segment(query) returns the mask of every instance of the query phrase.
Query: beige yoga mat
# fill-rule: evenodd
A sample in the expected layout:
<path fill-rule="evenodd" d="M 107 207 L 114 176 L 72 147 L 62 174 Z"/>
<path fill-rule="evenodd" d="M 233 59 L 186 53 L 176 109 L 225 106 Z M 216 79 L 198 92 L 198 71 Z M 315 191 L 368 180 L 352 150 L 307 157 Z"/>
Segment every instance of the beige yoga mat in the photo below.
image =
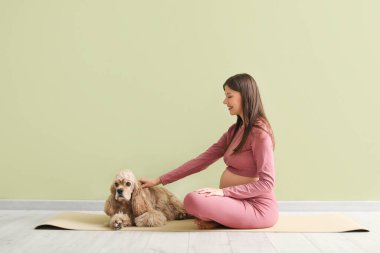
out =
<path fill-rule="evenodd" d="M 351 218 L 339 213 L 329 213 L 325 214 L 299 215 L 280 215 L 279 219 L 276 225 L 270 228 L 258 229 L 232 229 L 224 227 L 223 228 L 213 229 L 213 231 L 238 231 L 261 232 L 295 232 L 299 233 L 312 232 L 369 232 L 369 230 L 354 222 Z M 35 227 L 35 229 L 58 229 L 81 230 L 101 230 L 108 231 L 112 230 L 108 226 L 109 217 L 103 214 L 86 213 L 78 212 L 64 212 Z M 152 231 L 175 232 L 190 232 L 211 231 L 209 230 L 199 230 L 193 221 L 193 218 L 188 220 L 182 220 L 170 221 L 165 226 L 159 227 L 129 227 L 121 229 L 127 231 Z"/>

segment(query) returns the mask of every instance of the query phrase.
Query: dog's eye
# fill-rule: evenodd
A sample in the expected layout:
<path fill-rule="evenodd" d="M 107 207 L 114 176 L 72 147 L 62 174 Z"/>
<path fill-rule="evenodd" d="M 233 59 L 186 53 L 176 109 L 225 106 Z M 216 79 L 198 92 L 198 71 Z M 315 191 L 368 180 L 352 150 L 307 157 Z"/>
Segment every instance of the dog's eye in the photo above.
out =
<path fill-rule="evenodd" d="M 118 187 L 119 184 L 116 182 L 115 183 L 115 187 Z"/>
<path fill-rule="evenodd" d="M 126 186 L 130 186 L 132 184 L 130 182 L 126 182 Z"/>

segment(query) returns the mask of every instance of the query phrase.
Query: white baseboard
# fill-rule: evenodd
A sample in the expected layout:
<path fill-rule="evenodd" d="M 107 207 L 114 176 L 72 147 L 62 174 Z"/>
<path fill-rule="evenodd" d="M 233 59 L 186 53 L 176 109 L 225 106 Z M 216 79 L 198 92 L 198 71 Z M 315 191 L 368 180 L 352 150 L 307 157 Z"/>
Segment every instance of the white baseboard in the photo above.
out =
<path fill-rule="evenodd" d="M 105 200 L 26 200 L 4 199 L 0 200 L 0 210 L 68 210 L 87 211 L 85 210 L 92 211 L 103 211 Z"/>
<path fill-rule="evenodd" d="M 338 212 L 340 211 L 345 212 L 380 212 L 380 201 L 278 201 L 279 205 L 280 212 Z"/>
<path fill-rule="evenodd" d="M 380 201 L 278 201 L 280 212 L 334 212 L 338 211 L 351 212 L 380 212 Z M 88 211 L 103 211 L 104 204 L 105 200 L 26 200 L 4 199 L 0 199 L 0 210 L 65 210 Z"/>

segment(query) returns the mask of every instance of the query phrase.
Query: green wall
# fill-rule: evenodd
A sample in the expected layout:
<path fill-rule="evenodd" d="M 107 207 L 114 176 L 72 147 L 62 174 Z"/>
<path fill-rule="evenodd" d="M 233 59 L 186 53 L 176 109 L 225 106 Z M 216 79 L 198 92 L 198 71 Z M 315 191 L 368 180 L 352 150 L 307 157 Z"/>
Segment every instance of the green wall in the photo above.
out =
<path fill-rule="evenodd" d="M 222 84 L 232 74 L 247 72 L 254 76 L 258 83 L 266 112 L 274 130 L 277 146 L 275 153 L 276 177 L 276 193 L 279 200 L 380 200 L 380 117 L 380 85 L 379 68 L 380 62 L 379 1 L 161 1 L 37 1 L 3 0 L 0 4 L 0 199 L 106 199 L 113 176 L 122 168 L 132 169 L 138 177 L 156 177 L 178 166 L 196 156 L 213 144 L 235 120 L 222 103 L 224 98 Z M 181 197 L 191 190 L 205 186 L 216 187 L 225 165 L 221 159 L 204 171 L 166 186 Z"/>

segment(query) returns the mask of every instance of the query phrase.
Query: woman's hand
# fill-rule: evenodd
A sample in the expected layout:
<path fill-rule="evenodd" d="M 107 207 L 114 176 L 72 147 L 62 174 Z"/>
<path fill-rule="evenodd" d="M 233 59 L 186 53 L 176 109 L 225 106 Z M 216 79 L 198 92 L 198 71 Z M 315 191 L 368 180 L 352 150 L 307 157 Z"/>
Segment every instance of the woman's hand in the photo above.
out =
<path fill-rule="evenodd" d="M 210 188 L 202 188 L 194 191 L 200 194 L 204 194 L 207 196 L 205 197 L 212 196 L 224 196 L 223 190 L 222 189 Z"/>
<path fill-rule="evenodd" d="M 142 188 L 151 187 L 155 186 L 161 183 L 160 178 L 152 179 L 143 178 L 139 179 Z"/>

